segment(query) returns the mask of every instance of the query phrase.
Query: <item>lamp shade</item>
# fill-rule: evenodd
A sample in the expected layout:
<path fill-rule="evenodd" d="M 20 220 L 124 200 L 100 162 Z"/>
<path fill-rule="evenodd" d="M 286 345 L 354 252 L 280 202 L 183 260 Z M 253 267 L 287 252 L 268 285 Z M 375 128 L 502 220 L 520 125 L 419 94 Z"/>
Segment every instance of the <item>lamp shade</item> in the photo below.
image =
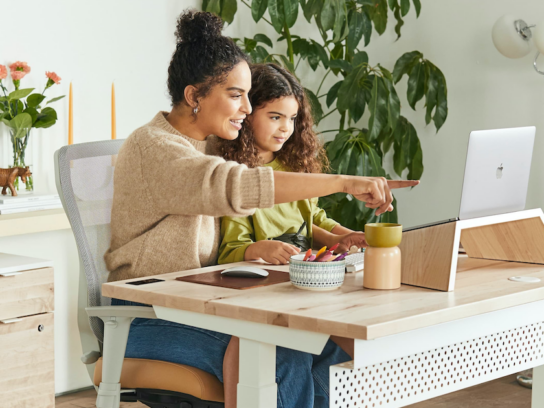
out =
<path fill-rule="evenodd" d="M 529 42 L 517 31 L 515 23 L 518 19 L 510 15 L 503 15 L 494 25 L 492 31 L 492 37 L 494 45 L 501 54 L 509 58 L 520 58 L 527 55 L 531 49 Z M 544 47 L 544 38 L 543 36 L 542 41 Z"/>
<path fill-rule="evenodd" d="M 536 46 L 538 50 L 541 54 L 544 54 L 544 21 L 543 21 L 538 24 L 533 33 L 533 37 L 532 37 Z"/>

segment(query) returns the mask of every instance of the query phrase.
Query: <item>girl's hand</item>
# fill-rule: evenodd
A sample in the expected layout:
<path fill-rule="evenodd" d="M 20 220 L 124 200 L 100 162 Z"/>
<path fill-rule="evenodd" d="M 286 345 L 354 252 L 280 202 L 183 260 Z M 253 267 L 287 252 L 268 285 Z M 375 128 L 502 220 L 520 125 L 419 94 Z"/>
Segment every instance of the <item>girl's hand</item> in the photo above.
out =
<path fill-rule="evenodd" d="M 300 249 L 292 245 L 280 241 L 266 240 L 259 241 L 247 247 L 244 258 L 246 261 L 258 259 L 260 258 L 269 263 L 275 265 L 284 265 L 288 263 L 289 259 L 292 255 L 296 255 L 300 253 Z"/>
<path fill-rule="evenodd" d="M 338 241 L 339 245 L 335 252 L 336 253 L 342 253 L 349 250 L 352 246 L 356 246 L 359 248 L 367 247 L 368 245 L 365 238 L 365 234 L 362 232 L 353 232 L 348 234 L 337 236 L 339 237 Z"/>

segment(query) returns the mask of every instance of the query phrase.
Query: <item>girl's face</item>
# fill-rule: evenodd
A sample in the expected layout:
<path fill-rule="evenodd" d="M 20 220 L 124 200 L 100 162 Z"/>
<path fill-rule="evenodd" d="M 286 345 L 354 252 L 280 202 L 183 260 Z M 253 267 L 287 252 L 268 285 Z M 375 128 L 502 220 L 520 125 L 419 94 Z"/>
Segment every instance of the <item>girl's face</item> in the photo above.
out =
<path fill-rule="evenodd" d="M 213 87 L 208 95 L 199 101 L 199 106 L 200 110 L 197 114 L 197 121 L 199 125 L 203 127 L 206 135 L 214 134 L 223 139 L 229 140 L 233 140 L 238 137 L 238 133 L 242 126 L 243 121 L 252 111 L 248 97 L 248 93 L 251 87 L 251 72 L 247 63 L 243 60 L 233 68 L 228 75 L 225 82 L 219 84 Z"/>
<path fill-rule="evenodd" d="M 299 105 L 295 97 L 291 95 L 273 100 L 255 111 L 248 119 L 252 126 L 255 143 L 261 157 L 266 162 L 273 161 L 275 152 L 279 151 L 294 131 L 295 120 L 299 107 Z"/>

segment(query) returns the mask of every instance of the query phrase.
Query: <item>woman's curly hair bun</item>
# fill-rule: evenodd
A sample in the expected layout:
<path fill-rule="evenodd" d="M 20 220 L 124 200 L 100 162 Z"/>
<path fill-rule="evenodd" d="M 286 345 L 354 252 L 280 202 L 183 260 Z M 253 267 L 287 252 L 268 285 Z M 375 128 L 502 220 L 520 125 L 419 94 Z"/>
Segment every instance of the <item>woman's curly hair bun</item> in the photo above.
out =
<path fill-rule="evenodd" d="M 178 18 L 176 33 L 177 41 L 186 43 L 204 41 L 208 41 L 214 38 L 221 37 L 221 32 L 223 27 L 223 23 L 220 17 L 214 14 L 206 12 L 201 12 L 194 10 L 187 10 Z"/>

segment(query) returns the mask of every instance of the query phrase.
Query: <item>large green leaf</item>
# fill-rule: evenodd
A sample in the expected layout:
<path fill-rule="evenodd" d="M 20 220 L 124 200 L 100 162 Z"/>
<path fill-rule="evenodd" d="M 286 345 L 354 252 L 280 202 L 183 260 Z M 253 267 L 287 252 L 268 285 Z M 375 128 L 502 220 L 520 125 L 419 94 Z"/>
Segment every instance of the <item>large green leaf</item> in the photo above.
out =
<path fill-rule="evenodd" d="M 361 82 L 364 76 L 368 74 L 368 66 L 361 65 L 354 69 L 347 75 L 339 89 L 338 94 L 338 99 L 337 106 L 340 111 L 345 111 L 349 109 L 353 101 L 357 100 L 357 93 L 361 87 Z M 332 64 L 333 60 L 329 63 Z"/>
<path fill-rule="evenodd" d="M 34 127 L 39 128 L 46 128 L 50 127 L 56 123 L 57 117 L 56 111 L 52 108 L 48 107 L 46 107 L 39 113 L 37 121 L 34 123 Z"/>
<path fill-rule="evenodd" d="M 348 61 L 340 59 L 336 59 L 338 60 L 333 60 L 329 61 L 329 66 L 330 68 L 334 68 L 345 71 L 346 73 L 350 73 L 353 69 L 353 66 Z"/>
<path fill-rule="evenodd" d="M 426 102 L 426 112 L 425 119 L 426 125 L 430 123 L 432 119 L 432 113 L 437 104 L 438 79 L 434 67 L 429 63 L 424 66 L 427 71 L 426 76 L 427 79 L 425 96 Z"/>
<path fill-rule="evenodd" d="M 298 0 L 283 0 L 284 6 L 285 24 L 290 28 L 294 25 L 297 19 L 298 15 L 298 8 L 299 4 Z"/>
<path fill-rule="evenodd" d="M 406 136 L 406 142 L 408 145 L 409 152 L 408 177 L 409 180 L 419 180 L 423 172 L 423 158 L 422 151 L 419 139 L 416 131 L 412 124 L 408 122 L 408 130 Z"/>
<path fill-rule="evenodd" d="M 312 43 L 311 50 L 313 54 L 317 55 L 325 68 L 328 68 L 329 64 L 329 58 L 327 52 L 324 47 L 320 44 L 313 40 L 311 40 Z"/>
<path fill-rule="evenodd" d="M 22 99 L 31 94 L 34 89 L 35 88 L 29 88 L 25 89 L 20 89 L 12 92 L 7 96 L 10 101 Z"/>
<path fill-rule="evenodd" d="M 400 101 L 395 88 L 392 81 L 392 77 L 390 73 L 384 68 L 380 66 L 381 71 L 384 72 L 384 83 L 388 92 L 387 106 L 388 116 L 388 124 L 392 131 L 394 131 L 396 127 L 398 121 L 400 117 Z"/>
<path fill-rule="evenodd" d="M 255 49 L 257 45 L 257 41 L 256 41 L 253 39 L 248 38 L 244 38 L 244 42 L 243 42 L 246 54 L 251 52 Z"/>
<path fill-rule="evenodd" d="M 441 128 L 444 123 L 446 119 L 448 114 L 447 95 L 447 87 L 446 80 L 444 76 L 440 70 L 436 67 L 435 67 L 438 82 L 437 95 L 437 104 L 435 113 L 433 118 L 437 131 Z"/>
<path fill-rule="evenodd" d="M 38 115 L 38 111 L 34 108 L 29 106 L 24 111 L 24 113 L 26 113 L 30 115 L 32 119 L 32 123 L 34 123 L 37 119 Z"/>
<path fill-rule="evenodd" d="M 327 154 L 330 161 L 331 159 L 331 164 L 337 158 L 338 154 L 345 146 L 347 142 L 351 137 L 351 133 L 348 131 L 343 131 L 338 133 L 335 138 L 331 143 L 326 146 Z"/>
<path fill-rule="evenodd" d="M 21 138 L 25 136 L 28 131 L 28 129 L 32 127 L 32 118 L 30 114 L 22 112 L 17 115 L 9 121 L 9 127 L 13 129 L 15 133 L 14 134 L 15 138 Z"/>
<path fill-rule="evenodd" d="M 226 23 L 231 24 L 233 20 L 237 10 L 237 0 L 221 0 L 221 17 Z"/>
<path fill-rule="evenodd" d="M 419 17 L 421 9 L 421 4 L 420 0 L 413 0 L 413 1 L 415 8 L 416 12 L 416 16 Z"/>
<path fill-rule="evenodd" d="M 397 41 L 401 36 L 401 29 L 404 24 L 404 20 L 402 18 L 401 14 L 400 7 L 397 7 L 394 12 L 394 16 L 397 22 L 394 29 L 395 29 L 395 33 L 397 34 Z"/>
<path fill-rule="evenodd" d="M 347 39 L 347 45 L 349 50 L 352 51 L 356 49 L 363 36 L 363 18 L 364 12 L 352 10 L 349 15 L 349 31 Z"/>
<path fill-rule="evenodd" d="M 255 22 L 258 22 L 262 18 L 265 13 L 268 6 L 268 0 L 252 0 L 251 7 L 252 16 Z"/>
<path fill-rule="evenodd" d="M 220 0 L 208 0 L 206 6 L 205 11 L 207 11 L 215 14 L 220 15 L 221 11 L 221 4 Z"/>
<path fill-rule="evenodd" d="M 335 9 L 333 3 L 334 0 L 325 0 L 322 7 L 320 17 L 321 23 L 324 30 L 327 31 L 334 27 L 335 19 Z"/>
<path fill-rule="evenodd" d="M 273 46 L 273 44 L 270 38 L 264 34 L 257 34 L 254 36 L 254 40 L 265 44 L 272 48 Z"/>
<path fill-rule="evenodd" d="M 385 31 L 387 24 L 388 13 L 388 9 L 387 0 L 378 0 L 378 4 L 374 11 L 372 18 L 373 23 L 375 28 L 379 35 L 382 35 Z"/>
<path fill-rule="evenodd" d="M 327 94 L 326 101 L 327 107 L 330 107 L 335 100 L 337 99 L 338 91 L 343 81 L 339 81 L 333 85 L 329 90 Z"/>
<path fill-rule="evenodd" d="M 373 140 L 376 139 L 382 130 L 388 123 L 388 112 L 387 108 L 388 102 L 388 92 L 384 84 L 384 79 L 376 75 L 374 77 L 369 105 L 369 109 L 371 114 L 369 121 L 369 140 Z"/>
<path fill-rule="evenodd" d="M 268 9 L 271 19 L 272 24 L 274 28 L 278 33 L 282 33 L 285 21 L 284 12 L 284 4 L 283 0 L 268 0 Z"/>
<path fill-rule="evenodd" d="M 309 99 L 312 110 L 312 114 L 315 124 L 317 125 L 320 121 L 323 115 L 323 111 L 319 100 L 315 94 L 310 90 L 306 88 L 304 88 L 305 91 L 308 98 Z"/>
<path fill-rule="evenodd" d="M 407 74 L 409 75 L 414 65 L 418 63 L 423 56 L 420 51 L 413 51 L 404 54 L 396 61 L 393 72 L 393 78 L 395 84 L 400 81 L 403 75 Z"/>
<path fill-rule="evenodd" d="M 407 15 L 409 11 L 410 7 L 410 0 L 400 0 L 401 6 L 401 14 L 403 17 Z"/>
<path fill-rule="evenodd" d="M 370 165 L 372 168 L 372 176 L 375 177 L 385 177 L 386 173 L 382 166 L 382 162 L 381 158 L 378 154 L 374 148 L 369 145 L 366 145 L 365 147 L 367 151 L 369 159 Z"/>
<path fill-rule="evenodd" d="M 369 16 L 366 12 L 367 11 L 363 10 L 362 21 L 362 27 L 364 38 L 364 42 L 365 48 L 369 43 L 371 38 L 372 30 L 372 24 L 371 20 Z"/>
<path fill-rule="evenodd" d="M 304 15 L 308 22 L 311 22 L 311 17 L 314 16 L 319 16 L 321 12 L 321 9 L 323 5 L 323 1 L 321 0 L 309 0 L 304 4 L 302 5 L 304 13 Z"/>
<path fill-rule="evenodd" d="M 362 64 L 368 64 L 369 60 L 368 55 L 365 51 L 355 53 L 352 60 L 352 65 L 354 68 L 358 67 Z"/>
<path fill-rule="evenodd" d="M 344 0 L 333 0 L 333 4 L 335 11 L 335 18 L 333 30 L 334 35 L 333 42 L 339 42 L 346 38 L 348 34 L 347 9 L 346 4 Z"/>
<path fill-rule="evenodd" d="M 424 95 L 425 85 L 425 67 L 424 62 L 417 64 L 413 67 L 408 79 L 407 98 L 410 106 L 415 110 L 415 106 L 418 101 L 422 99 Z"/>
<path fill-rule="evenodd" d="M 27 101 L 27 106 L 35 108 L 36 107 L 45 99 L 45 96 L 41 94 L 36 94 L 38 93 L 28 96 L 26 103 Z"/>

